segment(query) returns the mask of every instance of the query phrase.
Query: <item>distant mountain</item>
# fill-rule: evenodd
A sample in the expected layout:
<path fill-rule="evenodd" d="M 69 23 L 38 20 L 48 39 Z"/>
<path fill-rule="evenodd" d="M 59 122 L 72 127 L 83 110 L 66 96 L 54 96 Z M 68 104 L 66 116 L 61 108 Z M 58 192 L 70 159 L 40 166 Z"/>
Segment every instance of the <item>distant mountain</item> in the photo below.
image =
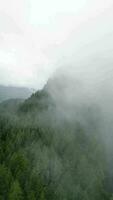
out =
<path fill-rule="evenodd" d="M 22 87 L 18 87 L 6 86 L 0 85 L 0 102 L 10 99 L 25 99 L 29 97 L 31 96 L 29 95 L 31 95 L 33 91 L 27 88 Z"/>

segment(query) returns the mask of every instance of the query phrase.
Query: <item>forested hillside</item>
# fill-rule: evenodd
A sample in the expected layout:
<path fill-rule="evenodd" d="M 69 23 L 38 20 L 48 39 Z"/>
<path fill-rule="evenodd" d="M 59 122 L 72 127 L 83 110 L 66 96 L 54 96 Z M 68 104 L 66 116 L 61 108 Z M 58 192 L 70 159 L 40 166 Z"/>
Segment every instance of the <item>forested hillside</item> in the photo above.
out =
<path fill-rule="evenodd" d="M 87 126 L 80 122 L 76 117 L 70 120 L 67 119 L 60 111 L 57 107 L 51 95 L 47 91 L 45 88 L 43 90 L 35 93 L 28 99 L 23 102 L 19 101 L 9 101 L 0 105 L 0 124 L 0 200 L 113 200 L 112 193 L 113 192 L 112 185 L 112 179 L 109 175 L 108 170 L 108 166 L 105 148 L 101 139 L 101 136 L 99 132 L 99 126 L 98 119 L 100 115 L 98 108 L 90 107 L 85 107 L 81 109 L 81 115 L 87 120 Z M 73 107 L 73 112 L 76 112 Z"/>

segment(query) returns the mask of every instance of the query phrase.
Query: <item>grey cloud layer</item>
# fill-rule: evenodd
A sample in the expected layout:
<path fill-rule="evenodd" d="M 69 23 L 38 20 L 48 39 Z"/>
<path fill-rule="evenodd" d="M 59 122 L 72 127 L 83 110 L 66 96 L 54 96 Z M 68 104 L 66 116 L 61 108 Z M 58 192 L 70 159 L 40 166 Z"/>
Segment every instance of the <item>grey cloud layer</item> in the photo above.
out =
<path fill-rule="evenodd" d="M 97 75 L 103 71 L 108 74 L 110 69 L 112 72 L 112 56 L 113 30 L 112 26 L 113 8 L 113 4 L 111 0 L 107 1 L 91 1 L 87 0 L 78 2 L 73 0 L 69 1 L 54 1 L 49 0 L 47 4 L 45 0 L 37 2 L 36 0 L 30 1 L 12 1 L 5 0 L 4 2 L 0 0 L 0 84 L 7 84 L 33 87 L 37 89 L 42 88 L 48 79 L 55 71 L 59 67 L 73 66 L 74 68 L 75 77 L 79 76 L 78 71 L 81 71 L 81 76 L 83 80 L 86 75 L 98 83 L 99 76 Z M 46 4 L 46 9 L 42 6 Z M 100 76 L 104 79 L 104 76 Z"/>

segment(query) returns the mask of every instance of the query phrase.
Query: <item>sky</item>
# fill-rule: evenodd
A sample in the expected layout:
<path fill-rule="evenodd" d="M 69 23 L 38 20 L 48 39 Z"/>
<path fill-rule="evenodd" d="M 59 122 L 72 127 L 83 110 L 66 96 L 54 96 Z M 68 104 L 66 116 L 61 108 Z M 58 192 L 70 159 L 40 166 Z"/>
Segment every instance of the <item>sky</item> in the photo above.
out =
<path fill-rule="evenodd" d="M 113 37 L 113 0 L 38 0 L 0 0 L 0 84 L 5 85 L 22 86 L 31 88 L 40 89 L 44 86 L 49 78 L 53 75 L 56 70 L 63 66 L 73 66 L 76 74 L 80 74 L 77 72 L 86 73 L 88 78 L 92 73 L 92 78 L 96 76 L 98 80 L 97 72 L 106 74 L 108 69 L 112 71 Z M 98 60 L 98 63 L 95 61 Z"/>

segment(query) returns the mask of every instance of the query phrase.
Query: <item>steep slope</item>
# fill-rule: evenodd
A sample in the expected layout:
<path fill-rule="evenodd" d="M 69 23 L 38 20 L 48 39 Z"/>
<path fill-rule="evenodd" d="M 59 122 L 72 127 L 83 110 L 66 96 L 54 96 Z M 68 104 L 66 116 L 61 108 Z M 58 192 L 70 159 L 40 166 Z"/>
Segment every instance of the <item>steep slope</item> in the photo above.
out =
<path fill-rule="evenodd" d="M 76 115 L 71 115 L 71 119 L 66 117 L 59 106 L 57 106 L 56 102 L 49 92 L 47 85 L 42 91 L 38 91 L 29 98 L 23 102 L 17 102 L 13 101 L 0 104 L 6 109 L 4 116 L 0 114 L 0 151 L 1 155 L 0 160 L 0 195 L 1 199 L 15 199 L 15 196 L 18 196 L 18 200 L 24 199 L 27 200 L 81 200 L 110 200 L 113 192 L 106 187 L 108 183 L 106 172 L 106 156 L 104 147 L 100 138 L 99 131 L 98 119 L 95 118 L 95 109 L 92 108 L 82 107 L 79 113 L 87 118 L 87 126 L 84 125 Z M 73 110 L 76 114 L 76 107 L 73 107 Z M 10 113 L 12 109 L 14 112 Z M 9 110 L 10 116 L 8 113 Z"/>

